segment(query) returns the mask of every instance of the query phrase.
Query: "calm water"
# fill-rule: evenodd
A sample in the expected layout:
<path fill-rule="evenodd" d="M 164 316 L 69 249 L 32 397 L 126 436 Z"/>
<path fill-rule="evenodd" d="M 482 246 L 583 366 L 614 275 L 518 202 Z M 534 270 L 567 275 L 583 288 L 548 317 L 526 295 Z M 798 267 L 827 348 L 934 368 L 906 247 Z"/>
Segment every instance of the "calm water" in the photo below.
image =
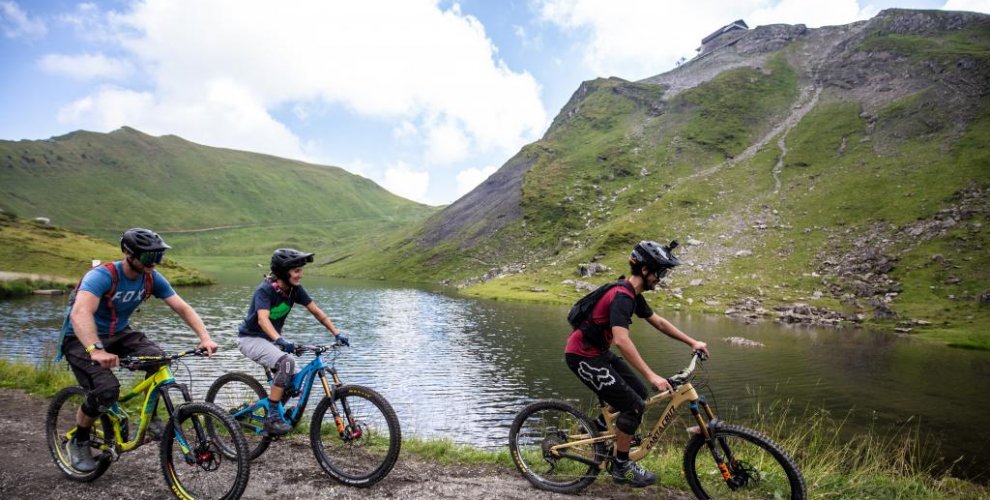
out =
<path fill-rule="evenodd" d="M 343 380 L 376 388 L 394 405 L 406 434 L 447 437 L 454 441 L 487 447 L 504 447 L 512 417 L 525 403 L 543 397 L 565 398 L 591 408 L 591 396 L 564 365 L 561 354 L 567 332 L 566 307 L 470 300 L 412 288 L 306 277 L 304 282 L 314 299 L 351 338 L 352 347 L 336 362 Z M 990 463 L 990 430 L 985 424 L 990 405 L 986 384 L 990 377 L 990 353 L 955 350 L 877 334 L 762 325 L 748 326 L 721 317 L 673 314 L 668 317 L 690 334 L 709 343 L 714 358 L 706 365 L 714 400 L 724 417 L 735 412 L 745 418 L 759 404 L 790 400 L 792 413 L 824 409 L 841 419 L 849 415 L 848 430 L 920 425 L 923 434 L 939 439 L 945 456 L 964 456 L 960 465 L 970 475 L 981 475 Z M 262 371 L 235 349 L 236 330 L 258 279 L 252 276 L 220 286 L 178 290 L 196 308 L 222 350 L 213 360 L 194 358 L 176 372 L 179 381 L 190 382 L 196 398 L 201 398 L 214 378 L 223 372 L 238 370 L 262 376 Z M 33 298 L 0 302 L 0 358 L 34 362 L 51 356 L 65 298 Z M 195 347 L 196 337 L 161 301 L 151 300 L 134 317 L 134 324 L 170 351 Z M 662 374 L 672 374 L 689 361 L 686 347 L 659 334 L 637 320 L 632 332 L 644 358 Z M 294 342 L 325 343 L 329 334 L 300 307 L 289 318 L 283 333 Z M 734 347 L 721 339 L 738 335 L 767 344 L 761 349 Z"/>

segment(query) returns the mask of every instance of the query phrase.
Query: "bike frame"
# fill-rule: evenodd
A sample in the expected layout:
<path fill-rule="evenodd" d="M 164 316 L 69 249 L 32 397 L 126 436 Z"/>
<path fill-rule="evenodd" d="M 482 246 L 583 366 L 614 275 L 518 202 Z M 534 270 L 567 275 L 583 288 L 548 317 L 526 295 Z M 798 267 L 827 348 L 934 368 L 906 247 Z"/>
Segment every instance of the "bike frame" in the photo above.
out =
<path fill-rule="evenodd" d="M 332 398 L 335 389 L 343 384 L 339 378 L 334 366 L 325 362 L 322 357 L 325 348 L 319 347 L 309 347 L 308 349 L 316 353 L 315 358 L 293 376 L 285 391 L 290 397 L 299 396 L 299 405 L 285 415 L 293 428 L 300 422 L 315 383 L 315 379 L 319 378 L 325 393 L 325 397 Z M 264 398 L 232 414 L 237 419 L 249 414 L 251 419 L 258 419 L 256 411 L 269 409 L 269 398 Z M 340 433 L 344 432 L 343 423 L 335 406 L 331 405 L 331 410 Z M 270 387 L 274 379 L 271 369 L 265 368 L 267 380 Z M 263 431 L 260 420 L 253 431 L 260 435 Z M 326 373 L 330 374 L 329 381 Z"/>
<path fill-rule="evenodd" d="M 153 375 L 144 379 L 119 398 L 104 415 L 110 420 L 113 435 L 113 439 L 107 439 L 99 425 L 94 425 L 93 432 L 105 442 L 98 448 L 104 452 L 109 452 L 114 460 L 121 454 L 134 450 L 144 444 L 145 434 L 157 408 L 158 397 L 162 399 L 170 416 L 175 415 L 177 407 L 168 392 L 175 390 L 180 391 L 183 402 L 193 401 L 186 385 L 176 383 L 169 365 L 165 363 Z M 128 441 L 124 429 L 128 427 L 129 415 L 120 405 L 139 396 L 144 396 L 143 404 L 139 413 L 137 431 L 132 439 Z M 187 461 L 191 460 L 195 463 L 191 448 L 181 428 L 176 426 L 176 440 Z M 203 430 L 198 420 L 193 424 L 198 434 L 202 436 Z M 74 427 L 67 434 L 67 438 L 72 438 L 78 428 Z M 156 361 L 161 358 L 153 357 Z"/>
<path fill-rule="evenodd" d="M 698 431 L 710 444 L 709 422 L 715 422 L 716 418 L 712 409 L 698 393 L 690 382 L 685 382 L 672 391 L 666 391 L 651 397 L 645 401 L 645 409 L 659 405 L 664 400 L 671 400 L 653 427 L 640 446 L 630 448 L 630 460 L 637 461 L 645 457 L 659 441 L 668 425 L 674 418 L 678 409 L 687 402 L 691 412 L 698 424 Z M 593 438 L 586 434 L 568 436 L 569 442 L 550 447 L 551 453 L 557 456 L 563 455 L 563 450 L 579 446 L 614 441 L 616 437 L 614 430 Z M 614 424 L 620 412 L 607 405 L 602 410 L 607 429 L 615 429 Z M 594 465 L 602 469 L 606 466 L 606 461 L 589 460 L 573 455 L 566 455 L 570 458 Z M 694 361 L 689 369 L 693 371 Z"/>

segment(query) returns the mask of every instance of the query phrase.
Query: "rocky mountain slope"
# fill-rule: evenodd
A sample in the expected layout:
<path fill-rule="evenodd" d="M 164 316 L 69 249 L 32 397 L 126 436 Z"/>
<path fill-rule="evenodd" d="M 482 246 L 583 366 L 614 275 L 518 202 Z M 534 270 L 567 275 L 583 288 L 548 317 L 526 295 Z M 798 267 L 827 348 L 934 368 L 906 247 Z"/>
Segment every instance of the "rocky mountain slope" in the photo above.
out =
<path fill-rule="evenodd" d="M 525 147 L 480 187 L 431 217 L 419 233 L 387 248 L 383 259 L 407 263 L 408 277 L 454 283 L 477 295 L 568 303 L 579 294 L 573 283 L 605 281 L 606 277 L 581 278 L 577 269 L 607 269 L 609 277 L 624 271 L 628 249 L 641 238 L 682 240 L 686 265 L 673 282 L 667 305 L 791 321 L 837 323 L 880 321 L 906 332 L 921 328 L 933 336 L 968 330 L 990 320 L 986 304 L 990 262 L 985 251 L 990 159 L 986 138 L 990 136 L 990 16 L 961 12 L 888 10 L 867 21 L 819 29 L 777 24 L 726 33 L 705 53 L 669 72 L 634 83 L 615 78 L 583 82 L 542 139 Z"/>

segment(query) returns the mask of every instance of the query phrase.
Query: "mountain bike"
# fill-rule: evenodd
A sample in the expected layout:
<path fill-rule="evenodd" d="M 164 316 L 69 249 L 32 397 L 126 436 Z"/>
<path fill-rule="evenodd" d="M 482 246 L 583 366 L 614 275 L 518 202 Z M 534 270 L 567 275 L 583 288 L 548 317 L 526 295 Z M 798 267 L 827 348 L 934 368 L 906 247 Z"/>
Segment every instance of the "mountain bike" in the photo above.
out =
<path fill-rule="evenodd" d="M 249 479 L 249 462 L 247 444 L 234 419 L 224 411 L 209 403 L 193 403 L 187 385 L 176 383 L 170 368 L 171 363 L 189 355 L 205 355 L 205 349 L 195 349 L 172 355 L 152 356 L 132 356 L 120 358 L 120 367 L 131 370 L 159 367 L 156 372 L 138 383 L 97 419 L 90 436 L 91 452 L 96 452 L 97 469 L 85 473 L 73 467 L 66 446 L 76 432 L 76 414 L 86 397 L 86 391 L 80 386 L 65 387 L 56 394 L 49 406 L 46 419 L 46 438 L 52 458 L 59 469 L 72 480 L 88 483 L 98 478 L 123 454 L 134 450 L 146 443 L 150 424 L 160 401 L 164 403 L 169 417 L 160 437 L 160 455 L 161 469 L 167 485 L 175 496 L 182 499 L 237 499 L 243 494 Z M 131 416 L 121 405 L 142 396 L 143 401 L 131 436 Z M 170 394 L 180 392 L 181 400 L 177 405 Z M 221 448 L 231 453 L 220 453 Z"/>
<path fill-rule="evenodd" d="M 362 487 L 371 486 L 385 477 L 392 469 L 399 455 L 401 440 L 399 421 L 392 407 L 381 395 L 369 388 L 357 385 L 343 384 L 334 365 L 340 353 L 340 343 L 331 345 L 299 346 L 294 354 L 298 356 L 306 352 L 314 353 L 314 359 L 296 373 L 284 390 L 283 403 L 289 402 L 291 398 L 298 396 L 298 405 L 285 407 L 284 418 L 294 427 L 300 424 L 316 379 L 320 381 L 325 395 L 312 414 L 309 431 L 311 447 L 318 463 L 329 476 L 344 484 Z M 263 429 L 269 406 L 268 393 L 254 377 L 244 373 L 233 372 L 222 375 L 212 384 L 207 393 L 206 401 L 216 404 L 235 419 L 248 442 L 248 456 L 252 459 L 259 457 L 278 436 L 268 436 Z M 268 385 L 273 381 L 272 369 L 265 368 Z M 322 354 L 332 352 L 329 362 L 324 361 Z"/>
<path fill-rule="evenodd" d="M 772 440 L 758 431 L 722 422 L 691 383 L 697 362 L 704 359 L 703 353 L 695 353 L 688 367 L 668 379 L 673 389 L 651 396 L 646 402 L 646 412 L 658 407 L 663 400 L 670 400 L 649 433 L 630 449 L 630 460 L 642 460 L 654 447 L 680 407 L 687 402 L 697 425 L 688 429 L 690 436 L 683 455 L 683 473 L 691 489 L 698 498 L 778 498 L 803 499 L 807 497 L 805 482 L 795 462 Z M 607 428 L 600 432 L 586 415 L 569 403 L 545 399 L 528 405 L 515 418 L 509 433 L 510 452 L 519 472 L 536 488 L 563 493 L 575 493 L 589 486 L 606 467 L 614 453 L 615 425 L 619 412 L 606 405 L 602 409 Z"/>

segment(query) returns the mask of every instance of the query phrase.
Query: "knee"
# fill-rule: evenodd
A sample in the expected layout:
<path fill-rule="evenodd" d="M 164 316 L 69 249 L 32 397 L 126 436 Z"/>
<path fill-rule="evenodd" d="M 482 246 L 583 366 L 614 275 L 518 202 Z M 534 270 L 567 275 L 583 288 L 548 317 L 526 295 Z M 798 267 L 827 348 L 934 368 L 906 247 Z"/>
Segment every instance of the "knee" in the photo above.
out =
<path fill-rule="evenodd" d="M 98 388 L 90 392 L 86 400 L 82 406 L 83 413 L 92 418 L 98 417 L 100 414 L 104 413 L 118 400 L 120 388 L 119 385 L 107 386 L 109 387 Z"/>
<path fill-rule="evenodd" d="M 285 387 L 295 371 L 295 365 L 294 361 L 290 355 L 286 354 L 278 359 L 275 364 L 275 374 L 273 382 L 273 385 L 281 387 Z"/>
<path fill-rule="evenodd" d="M 644 409 L 644 403 L 641 401 L 637 401 L 632 408 L 622 411 L 616 421 L 616 427 L 623 432 L 631 435 L 635 433 L 641 423 Z"/>

